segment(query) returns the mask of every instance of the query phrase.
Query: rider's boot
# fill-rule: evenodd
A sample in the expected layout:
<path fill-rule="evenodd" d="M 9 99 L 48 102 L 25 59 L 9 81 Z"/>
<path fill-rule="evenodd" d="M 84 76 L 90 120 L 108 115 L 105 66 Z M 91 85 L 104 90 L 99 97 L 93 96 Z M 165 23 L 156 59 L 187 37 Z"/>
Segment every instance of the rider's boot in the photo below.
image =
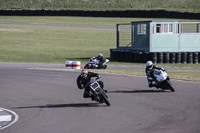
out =
<path fill-rule="evenodd" d="M 103 89 L 103 90 L 106 94 L 107 92 L 108 91 Z"/>
<path fill-rule="evenodd" d="M 98 81 L 98 82 L 105 93 L 107 93 L 107 90 L 104 89 L 104 83 L 102 81 Z"/>
<path fill-rule="evenodd" d="M 154 81 L 153 80 L 152 85 L 158 89 L 159 88 L 158 84 Z"/>
<path fill-rule="evenodd" d="M 152 86 L 157 88 L 158 90 L 159 86 L 155 83 L 156 82 L 152 83 Z"/>
<path fill-rule="evenodd" d="M 89 96 L 93 102 L 95 100 L 95 96 L 93 95 L 91 91 L 89 92 Z"/>
<path fill-rule="evenodd" d="M 92 101 L 94 101 L 95 100 L 95 96 L 93 95 L 90 96 Z"/>
<path fill-rule="evenodd" d="M 159 88 L 159 86 L 153 81 L 154 82 L 149 82 L 149 86 L 150 88 L 153 87 Z"/>

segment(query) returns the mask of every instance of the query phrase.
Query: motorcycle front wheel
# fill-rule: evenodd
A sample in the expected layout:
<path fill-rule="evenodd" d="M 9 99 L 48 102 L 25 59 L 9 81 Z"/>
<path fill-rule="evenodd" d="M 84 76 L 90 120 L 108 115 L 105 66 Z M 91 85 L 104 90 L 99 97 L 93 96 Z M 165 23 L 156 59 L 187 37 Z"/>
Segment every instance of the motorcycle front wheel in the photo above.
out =
<path fill-rule="evenodd" d="M 102 98 L 108 107 L 109 106 L 112 105 L 110 103 L 104 94 L 102 94 Z"/>
<path fill-rule="evenodd" d="M 167 80 L 166 83 L 167 83 L 169 87 L 172 92 L 175 92 L 175 90 L 172 86 L 169 80 Z"/>
<path fill-rule="evenodd" d="M 89 67 L 87 63 L 84 67 L 84 69 L 89 69 Z"/>

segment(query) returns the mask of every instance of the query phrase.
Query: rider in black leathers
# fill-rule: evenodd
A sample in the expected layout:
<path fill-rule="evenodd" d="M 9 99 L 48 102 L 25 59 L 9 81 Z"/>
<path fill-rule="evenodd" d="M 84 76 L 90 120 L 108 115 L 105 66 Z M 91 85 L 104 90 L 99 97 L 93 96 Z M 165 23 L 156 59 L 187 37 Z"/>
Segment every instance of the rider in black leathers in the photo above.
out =
<path fill-rule="evenodd" d="M 90 95 L 89 94 L 90 89 L 89 87 L 91 78 L 94 77 L 96 77 L 98 80 L 100 77 L 100 75 L 96 73 L 90 72 L 89 72 L 85 69 L 83 69 L 77 79 L 77 85 L 79 89 L 84 89 L 84 92 L 83 97 L 86 98 L 91 97 L 93 101 L 94 99 L 94 97 Z M 105 84 L 101 81 L 97 81 L 100 85 L 103 90 L 104 85 Z M 105 92 L 107 91 L 105 90 L 104 90 Z"/>
<path fill-rule="evenodd" d="M 157 83 L 156 85 L 153 81 L 155 80 L 155 77 L 153 73 L 155 69 L 159 69 L 164 70 L 163 68 L 158 67 L 152 64 L 154 63 L 152 61 L 148 61 L 146 64 L 146 68 L 145 71 L 147 76 L 148 84 L 149 87 L 157 87 L 158 89 Z"/>

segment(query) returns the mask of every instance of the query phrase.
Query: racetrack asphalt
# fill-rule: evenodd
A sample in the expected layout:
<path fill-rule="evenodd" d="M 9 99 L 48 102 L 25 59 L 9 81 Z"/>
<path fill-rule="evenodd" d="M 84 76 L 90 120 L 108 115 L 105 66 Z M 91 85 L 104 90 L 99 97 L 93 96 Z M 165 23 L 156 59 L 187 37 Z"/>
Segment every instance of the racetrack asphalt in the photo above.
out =
<path fill-rule="evenodd" d="M 108 91 L 108 96 L 111 104 L 108 108 L 105 104 L 99 104 L 89 99 L 84 99 L 82 96 L 84 91 L 78 89 L 76 83 L 76 79 L 79 75 L 79 71 L 58 70 L 48 69 L 37 69 L 40 68 L 60 68 L 63 66 L 59 64 L 42 64 L 20 63 L 0 63 L 0 92 L 0 106 L 16 112 L 19 116 L 18 121 L 9 127 L 1 130 L 1 133 L 81 133 L 97 133 L 101 132 L 106 133 L 156 133 L 196 133 L 200 131 L 200 112 L 200 83 L 196 82 L 175 80 L 171 80 L 176 92 L 164 91 L 153 88 L 148 88 L 146 77 L 140 76 L 139 77 L 135 76 L 101 73 L 101 79 L 104 83 L 105 87 Z"/>

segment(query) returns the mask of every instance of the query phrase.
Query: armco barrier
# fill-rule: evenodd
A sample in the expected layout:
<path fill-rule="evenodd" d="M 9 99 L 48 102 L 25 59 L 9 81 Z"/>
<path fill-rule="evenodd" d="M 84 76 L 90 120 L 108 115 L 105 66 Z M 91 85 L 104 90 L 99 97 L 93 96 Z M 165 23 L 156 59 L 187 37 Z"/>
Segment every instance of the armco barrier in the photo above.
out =
<path fill-rule="evenodd" d="M 184 63 L 182 64 L 192 63 L 196 64 L 200 63 L 200 52 L 143 52 L 139 51 L 121 50 L 117 50 L 113 49 L 111 50 L 110 50 L 112 57 L 111 57 L 113 61 L 126 62 L 144 63 L 145 63 L 149 60 L 150 60 L 155 63 Z"/>

